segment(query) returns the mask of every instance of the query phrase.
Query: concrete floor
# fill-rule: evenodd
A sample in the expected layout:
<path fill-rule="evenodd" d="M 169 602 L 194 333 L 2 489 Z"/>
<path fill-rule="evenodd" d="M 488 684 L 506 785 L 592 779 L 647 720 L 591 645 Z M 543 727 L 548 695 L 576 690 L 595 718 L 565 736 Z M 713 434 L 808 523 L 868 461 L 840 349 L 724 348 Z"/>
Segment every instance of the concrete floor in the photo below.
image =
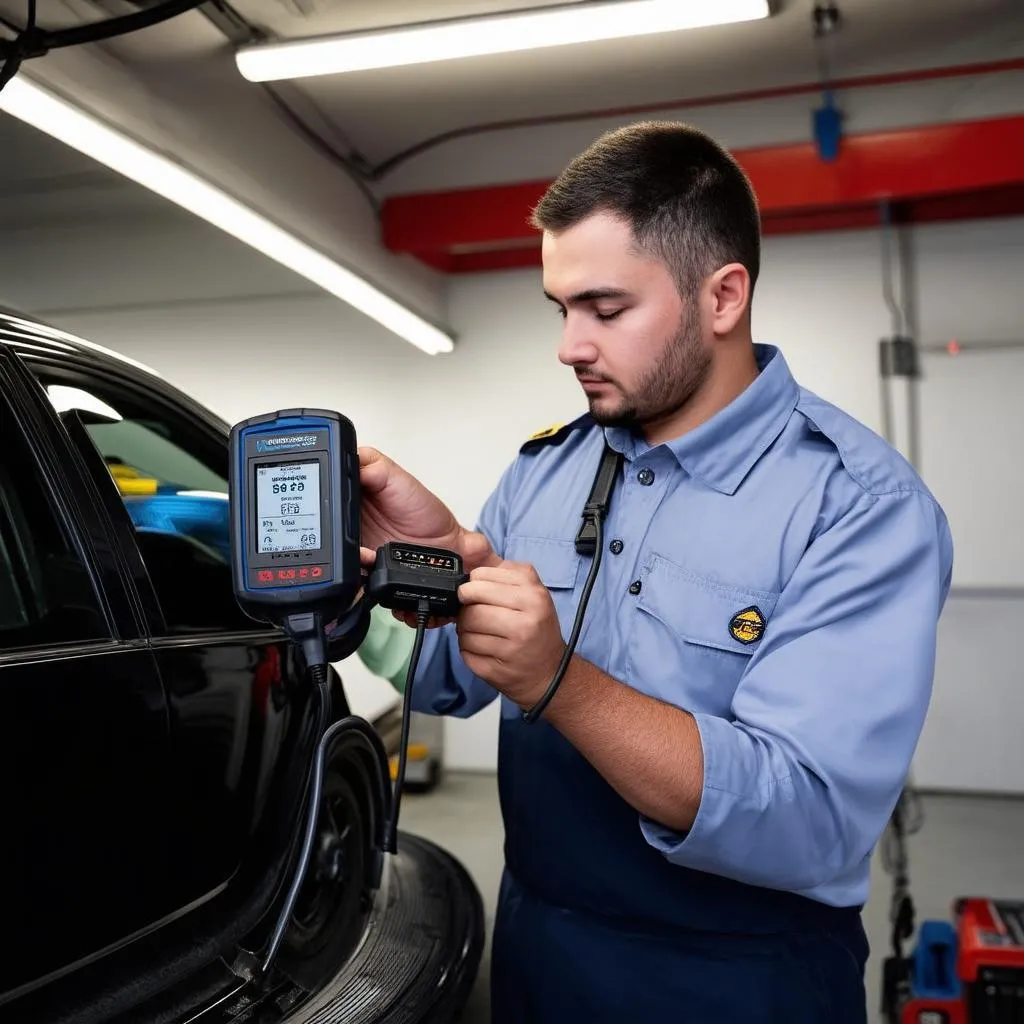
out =
<path fill-rule="evenodd" d="M 908 841 L 910 879 L 918 923 L 927 918 L 948 919 L 950 903 L 955 896 L 976 894 L 1024 898 L 1024 800 L 952 796 L 926 795 L 921 798 L 923 828 Z M 502 867 L 502 827 L 498 805 L 496 781 L 494 775 L 448 773 L 435 791 L 425 795 L 406 794 L 402 804 L 402 829 L 428 837 L 445 846 L 463 862 L 481 889 L 487 914 L 488 944 L 478 981 L 461 1024 L 489 1024 L 489 1009 L 487 964 L 497 889 Z M 880 961 L 888 954 L 890 880 L 876 855 L 872 894 L 865 912 L 865 924 L 873 950 L 866 975 L 872 1024 L 881 1021 L 877 1014 Z"/>

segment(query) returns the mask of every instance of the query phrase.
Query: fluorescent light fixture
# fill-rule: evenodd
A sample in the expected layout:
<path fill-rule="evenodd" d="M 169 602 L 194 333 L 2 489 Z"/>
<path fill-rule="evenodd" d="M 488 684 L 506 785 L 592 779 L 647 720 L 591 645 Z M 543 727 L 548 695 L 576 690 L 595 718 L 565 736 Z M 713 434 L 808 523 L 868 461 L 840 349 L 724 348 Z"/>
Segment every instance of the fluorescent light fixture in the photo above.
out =
<path fill-rule="evenodd" d="M 326 290 L 429 354 L 451 352 L 454 346 L 451 337 L 359 276 L 277 226 L 205 180 L 20 75 L 0 90 L 0 109 L 55 138 L 200 217 Z"/>
<path fill-rule="evenodd" d="M 256 82 L 308 77 L 438 61 L 677 31 L 765 18 L 770 15 L 769 0 L 618 0 L 614 2 L 584 3 L 498 15 L 440 21 L 390 29 L 243 47 L 236 54 L 236 64 L 244 78 Z"/>

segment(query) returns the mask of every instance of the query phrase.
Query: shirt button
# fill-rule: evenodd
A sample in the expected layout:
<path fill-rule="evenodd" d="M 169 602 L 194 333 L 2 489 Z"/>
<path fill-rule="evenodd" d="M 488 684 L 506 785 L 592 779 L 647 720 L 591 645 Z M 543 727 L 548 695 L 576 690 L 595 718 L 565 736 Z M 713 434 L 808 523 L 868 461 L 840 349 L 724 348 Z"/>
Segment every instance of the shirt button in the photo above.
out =
<path fill-rule="evenodd" d="M 655 476 L 654 471 L 645 467 L 639 471 L 637 478 L 641 485 L 648 486 L 654 482 Z"/>
<path fill-rule="evenodd" d="M 617 555 L 623 551 L 624 545 L 622 541 L 617 538 L 610 543 L 610 550 L 612 554 Z"/>
<path fill-rule="evenodd" d="M 640 593 L 642 586 L 641 580 L 637 580 L 630 584 L 628 589 L 631 594 L 635 595 Z"/>

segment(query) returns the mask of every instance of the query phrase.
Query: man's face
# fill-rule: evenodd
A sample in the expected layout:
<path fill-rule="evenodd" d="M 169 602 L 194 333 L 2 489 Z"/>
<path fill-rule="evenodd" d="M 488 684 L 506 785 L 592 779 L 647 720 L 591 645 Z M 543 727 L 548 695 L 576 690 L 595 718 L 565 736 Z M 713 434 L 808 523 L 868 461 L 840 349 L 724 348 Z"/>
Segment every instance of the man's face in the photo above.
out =
<path fill-rule="evenodd" d="M 557 235 L 545 231 L 542 250 L 544 292 L 559 308 L 565 322 L 558 359 L 574 369 L 588 400 L 591 414 L 602 426 L 648 424 L 670 417 L 686 403 L 705 380 L 711 364 L 710 348 L 704 341 L 698 310 L 683 300 L 665 264 L 638 251 L 628 224 L 609 213 L 598 213 Z"/>

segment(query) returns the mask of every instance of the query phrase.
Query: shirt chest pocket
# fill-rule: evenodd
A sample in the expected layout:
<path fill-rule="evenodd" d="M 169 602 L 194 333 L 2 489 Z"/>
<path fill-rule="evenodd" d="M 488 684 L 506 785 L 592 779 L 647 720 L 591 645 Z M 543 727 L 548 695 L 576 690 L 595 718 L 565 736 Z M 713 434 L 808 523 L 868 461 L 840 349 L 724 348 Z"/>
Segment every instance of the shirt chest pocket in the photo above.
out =
<path fill-rule="evenodd" d="M 753 654 L 760 648 L 778 599 L 779 593 L 708 579 L 655 554 L 644 577 L 630 643 L 629 666 L 630 684 L 646 693 L 691 711 L 728 716 L 733 696 Z"/>
<path fill-rule="evenodd" d="M 507 538 L 503 556 L 506 560 L 532 564 L 551 596 L 563 628 L 563 633 L 567 635 L 575 614 L 575 600 L 578 585 L 582 586 L 586 573 L 582 568 L 583 558 L 576 550 L 574 540 L 517 535 Z"/>

